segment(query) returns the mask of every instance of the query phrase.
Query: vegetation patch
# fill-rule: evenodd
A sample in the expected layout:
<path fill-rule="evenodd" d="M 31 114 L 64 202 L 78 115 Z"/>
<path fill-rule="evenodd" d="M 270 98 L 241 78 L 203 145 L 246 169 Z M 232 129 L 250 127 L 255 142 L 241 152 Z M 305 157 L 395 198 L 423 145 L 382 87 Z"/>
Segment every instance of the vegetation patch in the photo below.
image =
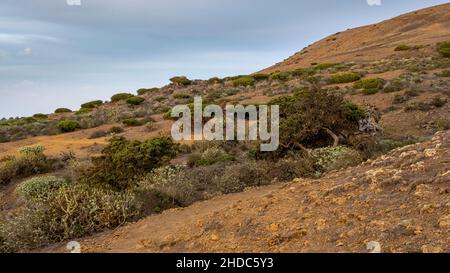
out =
<path fill-rule="evenodd" d="M 342 73 L 333 75 L 329 78 L 328 82 L 331 84 L 336 84 L 349 83 L 354 82 L 360 80 L 361 76 L 360 74 L 355 72 L 350 72 L 352 73 Z"/>
<path fill-rule="evenodd" d="M 58 121 L 57 128 L 61 131 L 59 132 L 65 133 L 72 132 L 80 128 L 80 124 L 76 121 L 72 120 L 63 120 L 59 122 Z"/>
<path fill-rule="evenodd" d="M 192 81 L 190 80 L 185 76 L 177 76 L 170 79 L 170 81 L 174 84 L 180 86 L 188 86 L 192 84 Z"/>
<path fill-rule="evenodd" d="M 161 89 L 157 88 L 140 88 L 142 89 L 138 89 L 137 92 L 138 95 L 143 95 L 151 93 L 157 92 Z"/>
<path fill-rule="evenodd" d="M 73 111 L 67 108 L 59 108 L 57 109 L 53 112 L 57 114 L 60 113 L 69 113 Z"/>
<path fill-rule="evenodd" d="M 237 87 L 240 86 L 245 86 L 243 87 L 252 86 L 254 85 L 256 81 L 255 78 L 254 78 L 250 76 L 241 76 L 243 77 L 239 77 L 233 80 L 233 85 Z"/>
<path fill-rule="evenodd" d="M 135 106 L 139 105 L 145 101 L 145 99 L 140 97 L 134 96 L 129 98 L 125 101 L 129 104 Z"/>
<path fill-rule="evenodd" d="M 134 97 L 134 95 L 129 93 L 120 93 L 113 95 L 111 98 L 111 102 L 116 102 L 126 100 L 130 98 Z"/>

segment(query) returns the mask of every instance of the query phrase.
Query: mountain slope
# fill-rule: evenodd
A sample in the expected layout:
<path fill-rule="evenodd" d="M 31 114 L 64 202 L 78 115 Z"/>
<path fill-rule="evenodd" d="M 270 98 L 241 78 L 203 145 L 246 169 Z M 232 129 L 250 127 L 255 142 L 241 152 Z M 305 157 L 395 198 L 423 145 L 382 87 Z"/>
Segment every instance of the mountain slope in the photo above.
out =
<path fill-rule="evenodd" d="M 389 57 L 396 54 L 405 55 L 405 52 L 394 52 L 394 49 L 399 45 L 403 44 L 411 46 L 422 45 L 432 45 L 428 50 L 434 50 L 434 45 L 439 42 L 446 40 L 450 40 L 450 4 L 444 4 L 406 14 L 380 23 L 352 29 L 329 36 L 319 41 L 297 53 L 286 60 L 262 71 L 264 72 L 287 71 L 310 66 L 313 63 L 329 63 L 346 62 L 373 61 Z"/>

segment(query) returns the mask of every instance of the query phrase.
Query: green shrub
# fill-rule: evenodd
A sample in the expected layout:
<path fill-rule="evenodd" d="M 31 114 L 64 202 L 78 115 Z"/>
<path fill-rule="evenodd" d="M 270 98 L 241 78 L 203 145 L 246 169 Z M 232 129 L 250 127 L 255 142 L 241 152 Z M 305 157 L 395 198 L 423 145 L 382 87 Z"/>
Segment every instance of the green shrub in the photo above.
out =
<path fill-rule="evenodd" d="M 111 128 L 108 132 L 108 134 L 119 134 L 125 131 L 124 130 L 124 129 L 120 127 L 115 126 Z"/>
<path fill-rule="evenodd" d="M 89 171 L 84 178 L 87 183 L 95 183 L 105 185 L 109 185 L 117 189 L 126 189 L 133 185 L 136 181 L 135 179 L 169 162 L 176 154 L 176 146 L 169 137 L 164 137 L 148 140 L 144 142 L 136 141 L 129 141 L 123 138 L 114 137 L 110 142 L 102 151 L 102 156 L 98 157 L 92 159 L 93 166 Z"/>
<path fill-rule="evenodd" d="M 314 69 L 319 71 L 321 70 L 325 70 L 331 68 L 332 68 L 338 65 L 339 64 L 333 63 L 321 63 L 323 64 L 319 64 L 315 66 L 314 65 Z"/>
<path fill-rule="evenodd" d="M 442 71 L 443 72 L 437 74 L 437 76 L 442 77 L 450 77 L 450 70 L 446 70 Z"/>
<path fill-rule="evenodd" d="M 361 75 L 359 73 L 353 72 L 349 72 L 351 73 L 345 73 L 335 74 L 330 77 L 328 81 L 329 81 L 330 84 L 336 84 L 349 83 L 357 81 L 361 78 Z"/>
<path fill-rule="evenodd" d="M 51 243 L 59 242 L 81 237 L 108 229 L 114 228 L 134 219 L 138 214 L 138 206 L 133 195 L 127 192 L 122 193 L 83 184 L 75 184 L 72 186 L 65 186 L 61 187 L 57 190 L 50 192 L 46 198 L 43 198 L 37 202 L 29 205 L 23 210 L 8 220 L 0 224 L 0 237 L 5 239 L 3 243 L 3 247 L 12 251 L 28 250 L 44 246 Z"/>
<path fill-rule="evenodd" d="M 96 100 L 92 101 L 82 104 L 81 107 L 83 109 L 92 109 L 97 107 L 103 104 L 103 101 L 99 100 Z"/>
<path fill-rule="evenodd" d="M 317 174 L 321 174 L 333 170 L 337 170 L 351 166 L 357 165 L 363 161 L 362 157 L 359 152 L 353 149 L 343 146 L 339 146 L 335 147 L 330 147 L 315 149 L 311 152 L 315 162 L 314 166 L 317 171 Z"/>
<path fill-rule="evenodd" d="M 59 122 L 58 121 L 57 128 L 63 133 L 72 132 L 80 128 L 80 126 L 78 122 L 73 120 L 63 120 Z"/>
<path fill-rule="evenodd" d="M 28 203 L 36 202 L 43 199 L 47 198 L 50 193 L 68 184 L 66 180 L 52 176 L 43 176 L 41 177 L 35 177 L 30 179 L 23 182 L 16 188 L 16 192 L 22 200 Z"/>
<path fill-rule="evenodd" d="M 141 126 L 145 124 L 146 123 L 142 120 L 135 118 L 130 118 L 126 119 L 122 121 L 124 125 L 131 127 Z"/>
<path fill-rule="evenodd" d="M 163 96 L 157 96 L 159 97 L 155 97 L 155 101 L 160 102 L 167 100 L 167 97 Z"/>
<path fill-rule="evenodd" d="M 214 84 L 221 83 L 223 82 L 223 80 L 217 77 L 213 77 L 207 80 L 209 81 L 206 81 L 210 84 Z"/>
<path fill-rule="evenodd" d="M 267 80 L 270 78 L 270 75 L 265 74 L 261 73 L 257 73 L 259 74 L 254 74 L 253 77 L 256 81 L 260 81 Z"/>
<path fill-rule="evenodd" d="M 354 121 L 358 121 L 362 119 L 366 118 L 366 114 L 365 110 L 361 108 L 355 104 L 351 103 L 352 102 L 348 102 L 343 105 L 343 109 L 345 114 L 348 119 Z"/>
<path fill-rule="evenodd" d="M 69 113 L 73 111 L 67 108 L 59 108 L 55 110 L 54 113 Z"/>
<path fill-rule="evenodd" d="M 425 102 L 411 102 L 406 105 L 405 110 L 406 112 L 417 111 L 427 111 L 431 110 L 431 105 Z"/>
<path fill-rule="evenodd" d="M 402 45 L 398 45 L 394 50 L 395 51 L 407 51 L 412 49 L 411 47 L 407 45 L 401 44 Z"/>
<path fill-rule="evenodd" d="M 9 183 L 12 179 L 18 178 L 45 173 L 54 169 L 53 165 L 54 161 L 47 158 L 44 154 L 45 148 L 41 145 L 30 146 L 22 147 L 19 151 L 19 155 L 16 157 L 11 157 L 5 158 L 0 161 L 0 185 Z"/>
<path fill-rule="evenodd" d="M 443 42 L 439 44 L 439 51 L 443 57 L 450 58 L 450 41 L 446 41 L 448 42 Z"/>
<path fill-rule="evenodd" d="M 359 89 L 380 89 L 384 87 L 385 82 L 383 79 L 377 78 L 372 78 L 370 79 L 363 79 L 358 81 L 354 84 L 354 88 Z"/>
<path fill-rule="evenodd" d="M 33 118 L 40 119 L 47 119 L 48 117 L 48 115 L 40 113 L 36 113 L 38 114 L 34 114 L 33 117 Z"/>
<path fill-rule="evenodd" d="M 363 89 L 362 93 L 365 95 L 373 95 L 379 92 L 379 89 L 375 88 L 370 88 L 372 89 Z"/>
<path fill-rule="evenodd" d="M 285 81 L 288 80 L 288 79 L 290 75 L 288 72 L 274 72 L 270 74 L 270 79 L 273 80 Z"/>
<path fill-rule="evenodd" d="M 93 111 L 93 108 L 82 108 L 74 113 L 76 114 L 74 115 L 83 115 L 89 113 Z"/>
<path fill-rule="evenodd" d="M 146 100 L 140 97 L 134 96 L 129 98 L 125 101 L 129 104 L 132 105 L 139 105 L 145 101 Z"/>
<path fill-rule="evenodd" d="M 235 158 L 224 151 L 224 150 L 216 147 L 212 147 L 203 152 L 202 154 L 197 156 L 196 154 L 191 155 L 190 159 L 189 157 L 188 165 L 192 167 L 197 166 L 206 166 L 215 164 L 219 162 L 231 161 Z"/>
<path fill-rule="evenodd" d="M 243 77 L 239 77 L 233 80 L 233 85 L 237 87 L 238 86 L 242 86 L 246 87 L 248 86 L 252 86 L 254 85 L 256 81 L 253 77 L 249 76 L 241 76 Z"/>
<path fill-rule="evenodd" d="M 410 99 L 410 97 L 405 95 L 400 95 L 398 94 L 394 96 L 393 100 L 393 104 L 400 104 L 406 102 Z"/>
<path fill-rule="evenodd" d="M 430 104 L 437 108 L 440 108 L 446 105 L 447 104 L 447 100 L 443 99 L 439 97 L 435 97 L 435 99 L 434 97 Z"/>
<path fill-rule="evenodd" d="M 142 88 L 138 90 L 137 89 L 137 93 L 138 95 L 142 95 L 150 93 L 158 92 L 161 89 L 157 88 Z"/>
<path fill-rule="evenodd" d="M 264 164 L 257 162 L 252 161 L 241 164 L 235 165 L 229 165 L 225 167 L 224 173 L 220 177 L 216 177 L 217 181 L 217 185 L 219 192 L 225 194 L 239 192 L 243 190 L 248 187 L 253 187 L 266 185 L 270 184 L 271 180 L 268 173 L 269 168 Z"/>
<path fill-rule="evenodd" d="M 189 94 L 183 93 L 175 93 L 177 94 L 173 94 L 173 98 L 178 99 L 189 99 L 193 97 Z"/>
<path fill-rule="evenodd" d="M 134 97 L 134 95 L 129 93 L 120 93 L 113 95 L 111 98 L 111 102 L 116 102 L 129 99 L 130 98 Z"/>
<path fill-rule="evenodd" d="M 186 77 L 184 76 L 177 76 L 172 78 L 171 77 L 170 81 L 175 84 L 179 86 L 187 86 L 191 84 L 193 82 Z"/>

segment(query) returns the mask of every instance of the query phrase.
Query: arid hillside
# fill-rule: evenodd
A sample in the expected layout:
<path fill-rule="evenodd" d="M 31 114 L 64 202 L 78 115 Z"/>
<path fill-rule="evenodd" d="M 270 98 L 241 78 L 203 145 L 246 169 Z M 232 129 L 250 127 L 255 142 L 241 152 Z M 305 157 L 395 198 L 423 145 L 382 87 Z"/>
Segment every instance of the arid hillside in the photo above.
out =
<path fill-rule="evenodd" d="M 450 39 L 450 4 L 446 4 L 413 12 L 388 20 L 375 24 L 348 30 L 327 37 L 313 44 L 292 56 L 286 60 L 262 71 L 266 73 L 277 71 L 287 71 L 310 66 L 315 63 L 363 62 L 372 61 L 399 56 L 406 57 L 412 53 L 398 52 L 394 53 L 394 49 L 400 45 L 407 45 L 420 47 L 428 45 L 434 45 L 439 42 L 445 41 Z M 419 50 L 422 52 L 426 50 Z"/>

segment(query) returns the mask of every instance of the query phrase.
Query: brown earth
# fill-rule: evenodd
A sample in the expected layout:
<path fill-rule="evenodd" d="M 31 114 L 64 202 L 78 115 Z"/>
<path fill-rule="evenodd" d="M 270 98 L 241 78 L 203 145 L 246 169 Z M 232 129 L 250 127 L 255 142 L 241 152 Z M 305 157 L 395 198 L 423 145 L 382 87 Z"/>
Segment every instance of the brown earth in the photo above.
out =
<path fill-rule="evenodd" d="M 375 24 L 352 29 L 329 36 L 319 41 L 290 57 L 286 60 L 262 71 L 262 72 L 287 71 L 308 67 L 315 63 L 365 62 L 378 60 L 395 57 L 406 57 L 420 54 L 427 55 L 431 51 L 435 51 L 435 47 L 436 43 L 450 39 L 450 4 L 445 4 L 413 12 L 388 20 Z M 427 46 L 424 48 L 410 52 L 394 52 L 394 49 L 401 44 L 412 46 Z"/>
<path fill-rule="evenodd" d="M 82 251 L 87 252 L 365 252 L 369 241 L 379 242 L 384 252 L 450 252 L 450 132 L 438 132 L 430 141 L 401 148 L 379 158 L 356 167 L 331 173 L 318 180 L 298 179 L 289 184 L 269 186 L 232 195 L 223 196 L 182 209 L 171 210 L 109 232 L 81 240 Z M 64 246 L 59 245 L 44 250 L 50 252 L 66 252 Z"/>

